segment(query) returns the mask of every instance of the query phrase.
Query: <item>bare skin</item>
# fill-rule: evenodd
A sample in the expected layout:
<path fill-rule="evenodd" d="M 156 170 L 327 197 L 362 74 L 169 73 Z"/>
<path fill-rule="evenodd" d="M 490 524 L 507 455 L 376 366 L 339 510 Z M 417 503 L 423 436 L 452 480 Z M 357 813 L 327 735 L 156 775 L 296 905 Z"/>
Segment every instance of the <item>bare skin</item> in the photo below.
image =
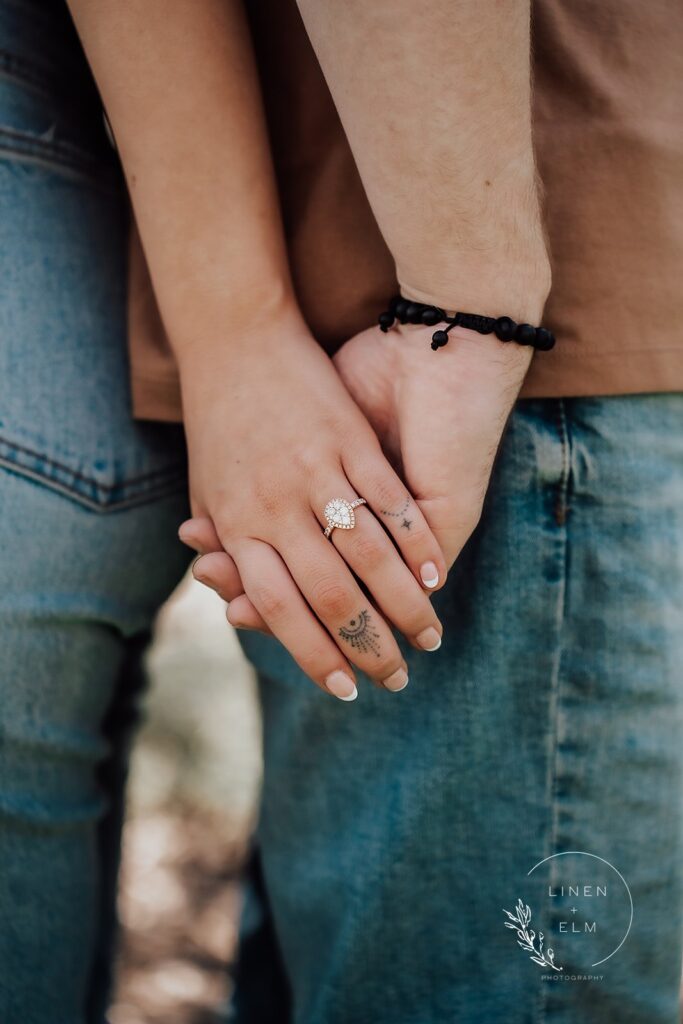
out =
<path fill-rule="evenodd" d="M 431 329 L 398 326 L 386 334 L 374 327 L 347 342 L 335 357 L 335 366 L 348 390 L 380 438 L 384 451 L 406 484 L 411 496 L 378 508 L 381 525 L 398 538 L 411 536 L 417 527 L 416 514 L 421 512 L 430 524 L 450 568 L 477 524 L 501 435 L 531 360 L 530 350 L 456 328 L 447 347 L 433 353 L 429 344 Z M 210 520 L 196 518 L 183 523 L 180 534 L 183 541 L 204 554 L 193 566 L 195 577 L 218 592 L 229 604 L 228 618 L 235 626 L 266 631 L 268 626 L 245 594 L 235 562 L 221 551 L 220 541 Z"/>
<path fill-rule="evenodd" d="M 208 514 L 216 528 L 216 547 L 225 550 L 223 565 L 228 565 L 260 620 L 286 647 L 311 678 L 329 690 L 340 686 L 339 671 L 352 678 L 350 662 L 390 690 L 402 689 L 407 679 L 405 662 L 387 623 L 392 622 L 418 648 L 434 647 L 443 631 L 420 577 L 424 574 L 434 587 L 445 579 L 445 561 L 420 509 L 384 455 L 376 435 L 342 383 L 333 366 L 297 317 L 279 318 L 270 338 L 265 325 L 238 350 L 225 353 L 224 362 L 194 360 L 183 376 L 183 396 L 191 471 L 191 492 L 195 509 Z M 369 505 L 356 509 L 355 529 L 333 531 L 330 541 L 322 533 L 324 504 L 333 496 L 351 499 L 361 494 Z M 409 509 L 412 530 L 405 531 L 397 519 L 387 521 L 388 531 L 377 521 L 383 508 Z M 367 586 L 371 599 L 364 593 L 352 573 Z M 240 609 L 230 606 L 231 622 Z"/>
<path fill-rule="evenodd" d="M 221 0 L 168 4 L 167 0 L 69 0 L 72 13 L 100 87 L 119 150 L 162 317 L 179 366 L 190 461 L 190 491 L 193 512 L 213 519 L 221 545 L 237 566 L 244 591 L 263 620 L 315 683 L 343 700 L 356 695 L 354 665 L 389 690 L 401 689 L 407 680 L 405 663 L 388 623 L 396 625 L 418 646 L 442 631 L 420 576 L 445 581 L 445 564 L 439 546 L 417 506 L 410 537 L 395 533 L 395 545 L 370 511 L 405 502 L 407 491 L 382 452 L 377 437 L 301 319 L 293 294 L 251 42 L 241 3 Z M 357 509 L 357 527 L 330 542 L 321 535 L 322 510 L 331 497 L 354 498 L 363 495 L 370 507 Z M 358 633 L 360 617 L 366 634 L 362 643 Z"/>
<path fill-rule="evenodd" d="M 230 621 L 247 624 L 247 610 L 280 639 L 314 681 L 343 700 L 356 695 L 352 664 L 395 691 L 406 683 L 405 664 L 387 623 L 396 624 L 417 647 L 433 650 L 442 629 L 428 601 L 476 523 L 498 440 L 528 365 L 529 351 L 462 334 L 436 355 L 421 331 L 366 332 L 344 345 L 333 366 L 303 325 L 292 290 L 253 52 L 240 2 L 169 3 L 165 0 L 68 0 L 113 126 L 162 317 L 178 361 L 190 458 L 192 510 L 212 526 L 213 553 L 232 574 Z M 394 257 L 405 294 L 444 306 L 537 322 L 550 284 L 536 193 L 529 106 L 529 5 L 511 0 L 472 0 L 455 6 L 444 0 L 339 4 L 323 0 L 300 7 L 349 137 L 370 202 Z M 330 497 L 367 498 L 355 529 L 322 536 L 321 511 Z M 438 60 L 448 69 L 448 79 L 424 71 Z"/>

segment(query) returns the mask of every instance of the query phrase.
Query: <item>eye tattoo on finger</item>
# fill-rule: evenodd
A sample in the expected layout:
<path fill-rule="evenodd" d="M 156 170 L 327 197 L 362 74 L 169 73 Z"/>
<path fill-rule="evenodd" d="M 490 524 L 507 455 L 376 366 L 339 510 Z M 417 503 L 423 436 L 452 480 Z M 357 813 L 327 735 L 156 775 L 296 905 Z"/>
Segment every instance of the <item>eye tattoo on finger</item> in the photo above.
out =
<path fill-rule="evenodd" d="M 409 531 L 413 522 L 407 518 L 405 514 L 410 504 L 410 497 L 407 497 L 400 510 L 393 512 L 386 510 L 380 510 L 380 514 L 388 517 L 397 518 L 402 518 L 401 527 Z"/>
<path fill-rule="evenodd" d="M 377 657 L 381 656 L 379 643 L 380 635 L 375 629 L 370 614 L 367 610 L 362 610 L 357 617 L 351 619 L 348 626 L 339 628 L 339 636 L 350 644 L 353 649 L 362 653 L 373 652 Z"/>

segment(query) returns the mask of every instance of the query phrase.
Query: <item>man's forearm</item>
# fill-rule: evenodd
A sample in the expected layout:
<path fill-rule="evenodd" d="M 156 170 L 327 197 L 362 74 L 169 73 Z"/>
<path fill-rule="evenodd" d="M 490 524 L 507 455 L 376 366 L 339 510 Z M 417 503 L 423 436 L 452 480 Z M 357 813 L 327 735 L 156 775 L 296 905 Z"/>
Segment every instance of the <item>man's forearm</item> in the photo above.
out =
<path fill-rule="evenodd" d="M 293 303 L 268 144 L 249 35 L 239 1 L 204 0 L 200 3 L 162 0 L 69 0 L 70 7 L 100 88 L 117 141 L 159 303 L 171 341 L 180 357 L 189 348 L 229 340 L 231 324 L 253 319 Z"/>
<path fill-rule="evenodd" d="M 497 315 L 503 313 L 520 318 L 539 316 L 549 287 L 549 267 L 541 224 L 531 133 L 529 3 L 521 0 L 379 0 L 369 5 L 360 0 L 298 0 L 302 15 L 339 111 L 379 226 L 394 256 L 404 294 L 420 300 Z"/>

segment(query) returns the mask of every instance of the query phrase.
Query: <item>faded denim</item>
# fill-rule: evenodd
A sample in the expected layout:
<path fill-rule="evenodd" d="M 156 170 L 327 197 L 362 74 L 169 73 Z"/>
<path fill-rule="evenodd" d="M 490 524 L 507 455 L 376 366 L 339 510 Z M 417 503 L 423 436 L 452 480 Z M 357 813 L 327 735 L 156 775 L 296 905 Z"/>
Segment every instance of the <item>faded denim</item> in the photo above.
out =
<path fill-rule="evenodd" d="M 357 703 L 341 704 L 316 691 L 273 640 L 244 634 L 244 647 L 261 671 L 266 747 L 266 782 L 254 886 L 244 925 L 245 942 L 236 1013 L 251 1024 L 452 1024 L 584 1024 L 678 1024 L 682 910 L 682 629 L 683 394 L 519 401 L 503 443 L 481 523 L 435 603 L 446 627 L 442 650 L 430 655 L 407 649 L 411 685 L 395 696 L 363 686 Z M 131 422 L 125 350 L 125 205 L 119 171 L 102 131 L 100 110 L 62 3 L 0 0 L 0 1019 L 3 1024 L 102 1024 L 114 922 L 113 898 L 127 748 L 141 681 L 140 660 L 154 612 L 187 565 L 174 531 L 187 513 L 183 437 L 179 428 Z M 587 981 L 548 981 L 503 922 L 521 896 L 540 918 L 539 887 L 526 881 L 529 869 L 545 856 L 578 849 L 610 861 L 628 881 L 635 911 L 625 945 Z M 566 977 L 585 972 L 579 952 L 557 940 Z M 556 933 L 560 914 L 547 914 L 546 935 Z M 605 928 L 620 926 L 621 904 Z"/>
<path fill-rule="evenodd" d="M 0 5 L 0 1022 L 11 1024 L 102 1024 L 114 927 L 114 896 L 127 748 L 142 678 L 140 663 L 153 616 L 186 567 L 189 557 L 176 538 L 177 525 L 187 514 L 185 453 L 181 427 L 134 423 L 131 419 L 126 348 L 125 266 L 128 225 L 122 178 L 103 131 L 101 111 L 63 4 L 2 1 Z"/>
<path fill-rule="evenodd" d="M 536 1024 L 550 1020 L 559 1024 L 679 1024 L 683 913 L 683 393 L 518 401 L 504 437 L 481 522 L 434 603 L 444 624 L 444 645 L 432 655 L 404 646 L 411 682 L 400 694 L 381 693 L 366 682 L 353 705 L 321 696 L 271 638 L 244 633 L 242 646 L 260 671 L 265 721 L 265 791 L 259 836 L 263 878 L 273 914 L 264 924 L 255 898 L 245 919 L 245 959 L 236 1019 L 242 1022 L 293 1020 L 297 1024 Z M 621 949 L 593 971 L 585 968 L 615 945 L 628 921 L 628 902 L 617 878 L 595 859 L 575 858 L 574 871 L 597 883 L 607 876 L 616 900 L 598 914 L 600 931 L 595 939 L 557 935 L 561 918 L 572 920 L 569 902 L 550 910 L 545 886 L 571 880 L 570 861 L 554 857 L 550 874 L 526 874 L 539 860 L 562 851 L 582 851 L 611 862 L 631 887 L 633 924 Z M 562 962 L 564 977 L 601 975 L 600 980 L 561 980 L 532 961 L 503 923 L 519 897 L 529 904 Z M 279 1006 L 253 1013 L 254 989 L 267 949 L 283 957 L 293 995 L 291 1017 L 280 991 Z M 267 939 L 271 928 L 281 949 Z"/>

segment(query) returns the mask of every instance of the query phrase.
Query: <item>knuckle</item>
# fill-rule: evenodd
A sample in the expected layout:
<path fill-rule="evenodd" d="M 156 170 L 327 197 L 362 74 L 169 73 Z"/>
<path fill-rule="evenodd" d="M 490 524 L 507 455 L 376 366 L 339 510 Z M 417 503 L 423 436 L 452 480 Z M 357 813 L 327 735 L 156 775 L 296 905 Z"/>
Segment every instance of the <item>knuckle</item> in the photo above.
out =
<path fill-rule="evenodd" d="M 254 485 L 254 506 L 263 514 L 269 518 L 274 518 L 280 513 L 286 503 L 281 487 L 277 486 L 272 480 L 259 479 Z"/>
<path fill-rule="evenodd" d="M 373 678 L 381 681 L 387 678 L 402 667 L 403 663 L 399 652 L 397 651 L 378 660 L 376 665 L 373 668 L 372 674 Z"/>
<path fill-rule="evenodd" d="M 292 471 L 300 476 L 310 481 L 320 469 L 321 455 L 318 444 L 314 445 L 312 443 L 299 445 L 288 453 L 288 458 L 290 469 L 290 474 Z"/>
<path fill-rule="evenodd" d="M 300 653 L 297 657 L 297 661 L 304 672 L 311 677 L 317 679 L 325 675 L 324 666 L 329 659 L 329 652 L 321 645 L 313 645 Z"/>
<path fill-rule="evenodd" d="M 374 537 L 360 534 L 354 541 L 354 552 L 356 557 L 366 570 L 378 569 L 384 562 L 387 554 L 387 548 L 386 541 L 381 538 Z"/>
<path fill-rule="evenodd" d="M 333 620 L 344 619 L 352 613 L 352 602 L 347 588 L 337 580 L 323 579 L 315 584 L 313 589 L 314 603 L 324 617 Z"/>
<path fill-rule="evenodd" d="M 226 508 L 224 505 L 220 505 L 218 511 L 213 515 L 214 525 L 217 533 L 226 550 L 229 545 L 236 537 L 237 533 L 235 519 Z"/>
<path fill-rule="evenodd" d="M 428 527 L 421 525 L 412 525 L 405 539 L 401 538 L 401 542 L 406 544 L 410 549 L 423 547 L 431 541 L 431 532 Z"/>
<path fill-rule="evenodd" d="M 373 430 L 364 428 L 368 426 L 364 422 L 363 429 L 349 432 L 347 427 L 344 448 L 344 462 L 352 472 L 354 476 L 359 475 L 367 475 L 371 480 L 375 474 L 374 467 L 375 461 L 384 459 L 379 440 Z"/>
<path fill-rule="evenodd" d="M 438 622 L 428 597 L 424 596 L 424 603 L 416 604 L 401 623 L 400 628 L 404 636 L 415 636 L 430 626 L 435 626 Z"/>
<path fill-rule="evenodd" d="M 378 480 L 375 489 L 375 500 L 380 509 L 392 512 L 399 507 L 405 502 L 406 496 L 405 492 L 398 483 L 390 479 L 385 478 Z"/>
<path fill-rule="evenodd" d="M 283 618 L 287 610 L 287 601 L 284 595 L 279 591 L 264 584 L 260 584 L 253 588 L 249 596 L 252 602 L 266 621 L 270 620 L 273 621 Z"/>

